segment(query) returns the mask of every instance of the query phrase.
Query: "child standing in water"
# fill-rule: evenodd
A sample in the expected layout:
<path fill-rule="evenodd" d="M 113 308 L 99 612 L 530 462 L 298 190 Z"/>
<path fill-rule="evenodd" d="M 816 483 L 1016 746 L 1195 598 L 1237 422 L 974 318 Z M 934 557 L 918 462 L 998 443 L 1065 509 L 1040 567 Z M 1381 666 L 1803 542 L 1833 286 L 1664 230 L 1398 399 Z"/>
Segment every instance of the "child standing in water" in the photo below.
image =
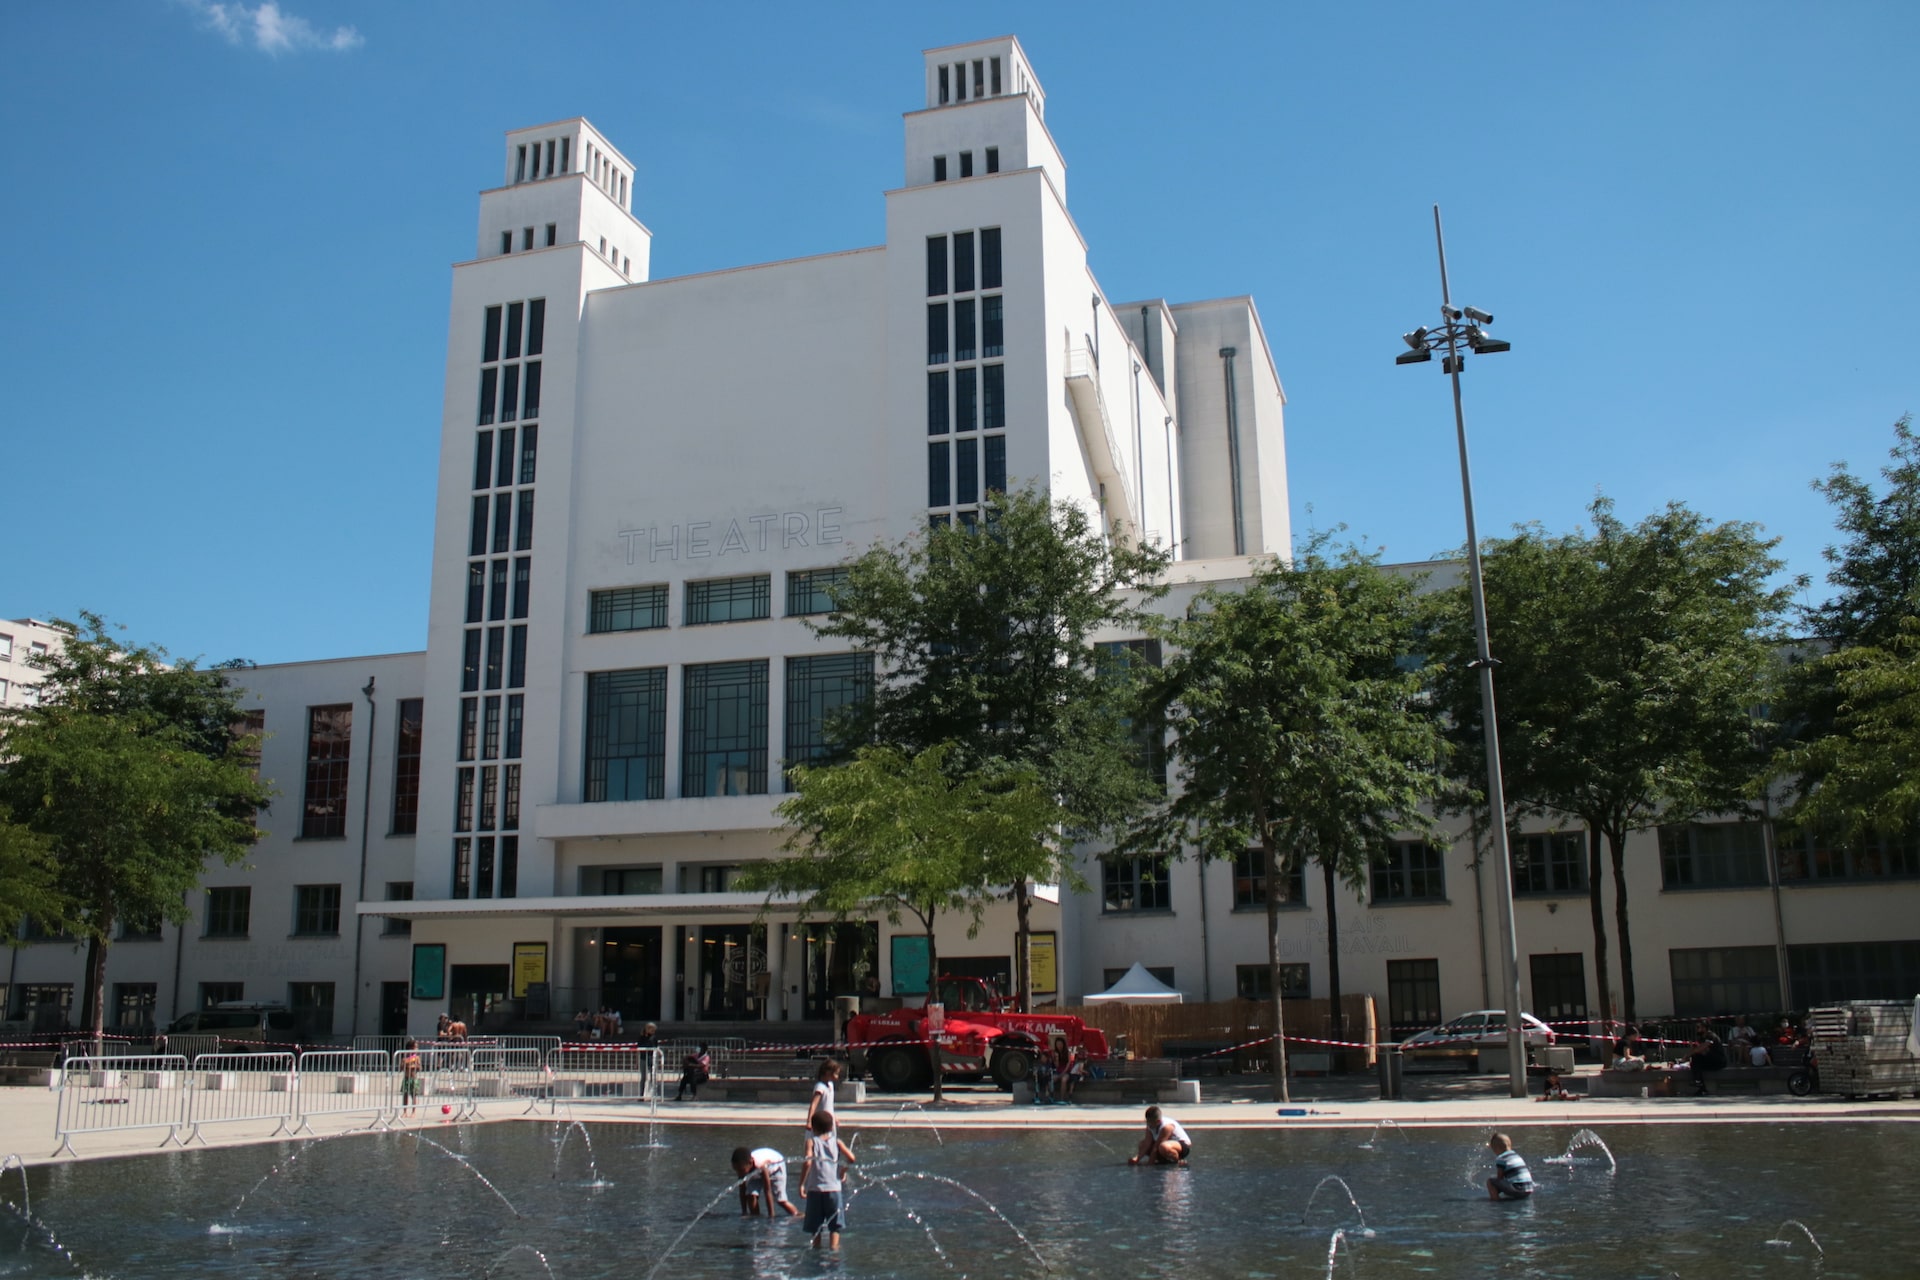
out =
<path fill-rule="evenodd" d="M 819 1248 L 821 1231 L 828 1232 L 830 1249 L 838 1252 L 843 1223 L 841 1164 L 855 1164 L 853 1152 L 836 1136 L 833 1117 L 829 1112 L 815 1111 L 810 1124 L 811 1132 L 803 1172 L 802 1183 L 806 1206 L 804 1228 L 812 1239 L 813 1248 Z"/>
<path fill-rule="evenodd" d="M 1514 1150 L 1507 1134 L 1495 1132 L 1489 1139 L 1488 1146 L 1495 1154 L 1494 1175 L 1486 1183 L 1490 1200 L 1519 1200 L 1529 1198 L 1534 1192 L 1534 1183 L 1525 1160 Z"/>

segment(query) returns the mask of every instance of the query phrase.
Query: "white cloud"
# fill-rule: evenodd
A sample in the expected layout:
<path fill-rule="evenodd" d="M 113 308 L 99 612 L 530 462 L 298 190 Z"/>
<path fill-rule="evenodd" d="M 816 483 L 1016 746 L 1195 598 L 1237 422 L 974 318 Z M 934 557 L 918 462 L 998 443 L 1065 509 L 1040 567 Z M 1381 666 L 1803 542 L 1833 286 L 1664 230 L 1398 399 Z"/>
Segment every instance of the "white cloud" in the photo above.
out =
<path fill-rule="evenodd" d="M 205 25 L 234 45 L 249 44 L 270 55 L 311 50 L 342 52 L 356 48 L 364 43 L 362 36 L 352 26 L 340 26 L 329 32 L 317 29 L 306 19 L 285 11 L 273 0 L 265 0 L 250 7 L 245 3 L 210 0 L 179 0 L 189 9 L 196 13 Z"/>

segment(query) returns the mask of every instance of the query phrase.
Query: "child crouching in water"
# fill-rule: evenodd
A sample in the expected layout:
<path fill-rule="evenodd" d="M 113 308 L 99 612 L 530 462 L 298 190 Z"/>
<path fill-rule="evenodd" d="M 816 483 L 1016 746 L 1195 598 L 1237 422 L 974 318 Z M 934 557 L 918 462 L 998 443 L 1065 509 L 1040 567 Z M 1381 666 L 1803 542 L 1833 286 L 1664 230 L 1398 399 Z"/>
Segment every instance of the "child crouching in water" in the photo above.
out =
<path fill-rule="evenodd" d="M 806 1205 L 804 1228 L 812 1239 L 813 1248 L 819 1248 L 821 1231 L 828 1231 L 830 1248 L 839 1251 L 841 1233 L 844 1228 L 841 1165 L 856 1163 L 851 1149 L 837 1138 L 832 1113 L 816 1110 L 810 1121 L 811 1132 L 803 1172 L 802 1183 Z"/>
<path fill-rule="evenodd" d="M 773 1217 L 776 1204 L 790 1216 L 799 1216 L 799 1210 L 789 1201 L 787 1193 L 787 1169 L 784 1155 L 775 1149 L 738 1147 L 731 1154 L 731 1166 L 739 1180 L 738 1189 L 743 1216 L 754 1216 L 764 1201 L 768 1218 Z"/>
<path fill-rule="evenodd" d="M 1512 1149 L 1511 1139 L 1505 1133 L 1495 1133 L 1489 1138 L 1488 1147 L 1495 1153 L 1494 1174 L 1486 1183 L 1490 1200 L 1517 1200 L 1529 1198 L 1534 1193 L 1534 1183 L 1525 1159 Z"/>

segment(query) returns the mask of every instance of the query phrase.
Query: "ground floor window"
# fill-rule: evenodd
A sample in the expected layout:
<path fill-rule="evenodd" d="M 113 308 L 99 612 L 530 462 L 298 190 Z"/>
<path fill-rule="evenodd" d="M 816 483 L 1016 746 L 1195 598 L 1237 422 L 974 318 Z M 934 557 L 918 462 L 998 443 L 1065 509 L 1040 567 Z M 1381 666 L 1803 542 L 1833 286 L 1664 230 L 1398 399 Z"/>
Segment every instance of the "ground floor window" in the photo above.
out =
<path fill-rule="evenodd" d="M 244 998 L 244 984 L 237 982 L 204 982 L 199 984 L 201 1008 L 210 1008 L 222 1003 L 238 1002 Z"/>
<path fill-rule="evenodd" d="M 114 1012 L 112 1025 L 120 1030 L 131 1033 L 149 1033 L 154 1027 L 154 1018 L 157 1001 L 157 983 L 116 983 L 113 987 Z"/>
<path fill-rule="evenodd" d="M 314 1041 L 331 1039 L 334 1029 L 334 1014 L 335 984 L 331 982 L 295 982 L 288 985 L 288 1002 L 292 1011 L 297 1032 L 304 1040 Z"/>
<path fill-rule="evenodd" d="M 1437 1025 L 1443 1020 L 1438 961 L 1434 959 L 1387 961 L 1389 1021 L 1392 1035 L 1400 1038 Z"/>
<path fill-rule="evenodd" d="M 1767 946 L 1750 947 L 1675 949 L 1670 951 L 1674 1012 L 1680 1016 L 1711 1016 L 1780 1008 L 1782 1002 L 1775 949 Z"/>
<path fill-rule="evenodd" d="M 1805 1007 L 1834 1004 L 1851 1000 L 1909 1000 L 1920 987 L 1920 940 L 1792 945 L 1786 949 L 1795 1005 Z"/>
<path fill-rule="evenodd" d="M 1550 1023 L 1584 1021 L 1588 1015 L 1583 953 L 1552 953 L 1531 955 L 1529 959 L 1532 999 L 1531 1010 L 1535 1016 Z"/>
<path fill-rule="evenodd" d="M 1272 970 L 1266 962 L 1236 965 L 1236 992 L 1239 998 L 1264 1001 L 1272 999 Z M 1280 966 L 1283 998 L 1307 998 L 1310 994 L 1310 965 L 1305 963 L 1285 963 Z"/>
<path fill-rule="evenodd" d="M 17 1002 L 11 1012 L 16 1019 L 26 1021 L 33 1032 L 66 1030 L 71 1026 L 73 987 L 71 983 L 58 984 L 24 984 L 18 988 Z"/>

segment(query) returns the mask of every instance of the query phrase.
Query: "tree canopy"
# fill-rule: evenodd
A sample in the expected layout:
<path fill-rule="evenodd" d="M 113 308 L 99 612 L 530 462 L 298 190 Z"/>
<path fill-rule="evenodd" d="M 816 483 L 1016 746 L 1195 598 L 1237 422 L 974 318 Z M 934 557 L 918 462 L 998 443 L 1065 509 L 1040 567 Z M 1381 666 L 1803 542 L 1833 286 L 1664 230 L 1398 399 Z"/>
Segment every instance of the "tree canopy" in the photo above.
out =
<path fill-rule="evenodd" d="M 1513 814 L 1578 817 L 1587 827 L 1589 896 L 1601 1017 L 1611 1015 L 1611 992 L 1602 890 L 1602 838 L 1612 854 L 1624 1017 L 1636 1011 L 1623 855 L 1631 830 L 1742 806 L 1763 753 L 1757 718 L 1792 585 L 1770 585 L 1782 563 L 1755 524 L 1714 522 L 1676 502 L 1629 527 L 1603 497 L 1589 508 L 1593 528 L 1556 536 L 1534 526 L 1486 544 L 1484 578 L 1505 788 Z M 1457 746 L 1462 778 L 1475 786 L 1483 721 L 1477 673 L 1466 668 L 1474 649 L 1466 587 L 1439 595 L 1431 651 L 1441 659 L 1436 693 Z"/>
<path fill-rule="evenodd" d="M 83 1020 L 96 1036 L 102 1031 L 104 967 L 117 922 L 185 921 L 187 893 L 198 885 L 205 860 L 240 861 L 257 838 L 255 815 L 272 794 L 254 776 L 257 740 L 238 732 L 243 720 L 222 675 L 187 662 L 171 662 L 160 648 L 124 647 L 98 615 L 83 614 L 59 651 L 39 660 L 45 673 L 37 706 L 9 709 L 0 725 L 0 804 L 45 844 L 53 877 L 43 921 L 86 940 L 88 961 Z"/>
<path fill-rule="evenodd" d="M 1016 950 L 1017 983 L 1023 1008 L 1030 997 L 1027 930 L 1029 879 L 1072 878 L 1064 843 L 1111 828 L 1138 810 L 1155 793 L 1126 713 L 1124 681 L 1116 680 L 1093 637 L 1116 632 L 1146 635 L 1166 553 L 1112 542 L 1082 508 L 1030 489 L 990 496 L 978 525 L 939 526 L 909 541 L 873 548 L 850 565 L 845 581 L 833 590 L 833 612 L 813 626 L 816 632 L 874 655 L 879 669 L 871 699 L 850 709 L 839 730 L 844 739 L 916 757 L 944 744 L 939 760 L 952 777 L 1028 770 L 1054 800 L 1052 863 L 1012 882 L 1021 934 Z"/>
<path fill-rule="evenodd" d="M 1196 848 L 1204 858 L 1233 858 L 1250 849 L 1261 850 L 1267 889 L 1269 964 L 1276 1020 L 1275 1087 L 1279 1098 L 1287 1097 L 1280 974 L 1280 910 L 1290 869 L 1300 859 L 1316 860 L 1346 884 L 1364 885 L 1372 861 L 1398 834 L 1431 832 L 1433 823 L 1423 808 L 1443 786 L 1444 740 L 1421 702 L 1422 677 L 1411 668 L 1416 613 L 1413 581 L 1391 575 L 1353 547 L 1332 551 L 1324 535 L 1307 544 L 1292 561 L 1260 565 L 1244 589 L 1211 589 L 1162 629 L 1171 649 L 1163 671 L 1148 678 L 1143 700 L 1148 713 L 1164 718 L 1181 775 L 1180 791 L 1133 826 L 1125 846 L 1138 850 Z M 1337 966 L 1337 931 L 1329 927 L 1330 962 Z"/>

